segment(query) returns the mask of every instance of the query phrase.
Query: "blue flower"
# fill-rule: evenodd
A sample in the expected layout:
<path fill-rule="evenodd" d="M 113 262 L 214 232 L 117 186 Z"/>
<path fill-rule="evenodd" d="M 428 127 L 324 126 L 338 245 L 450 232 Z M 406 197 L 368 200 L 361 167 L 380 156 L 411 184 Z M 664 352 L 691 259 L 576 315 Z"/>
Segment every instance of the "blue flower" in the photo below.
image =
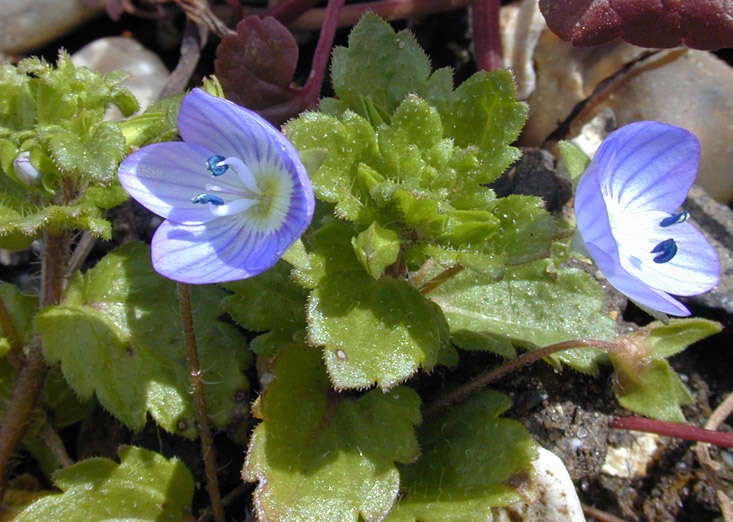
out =
<path fill-rule="evenodd" d="M 699 143 L 696 136 L 681 128 L 659 122 L 645 121 L 627 125 L 610 134 L 601 145 L 579 183 L 575 198 L 575 210 L 579 232 L 589 253 L 610 283 L 617 289 L 642 306 L 668 314 L 682 316 L 690 315 L 689 309 L 669 294 L 685 296 L 697 295 L 713 288 L 719 281 L 720 265 L 715 251 L 700 232 L 686 220 L 687 213 L 679 209 L 695 179 L 699 160 Z"/>
<path fill-rule="evenodd" d="M 276 129 L 255 113 L 228 101 L 195 89 L 183 99 L 178 118 L 178 128 L 183 141 L 152 144 L 131 154 L 121 164 L 118 173 L 121 184 L 130 195 L 148 209 L 165 218 L 152 239 L 151 255 L 154 268 L 164 276 L 177 281 L 195 284 L 222 282 L 247 278 L 271 268 L 296 239 L 302 235 L 310 223 L 315 205 L 312 185 L 293 145 Z"/>

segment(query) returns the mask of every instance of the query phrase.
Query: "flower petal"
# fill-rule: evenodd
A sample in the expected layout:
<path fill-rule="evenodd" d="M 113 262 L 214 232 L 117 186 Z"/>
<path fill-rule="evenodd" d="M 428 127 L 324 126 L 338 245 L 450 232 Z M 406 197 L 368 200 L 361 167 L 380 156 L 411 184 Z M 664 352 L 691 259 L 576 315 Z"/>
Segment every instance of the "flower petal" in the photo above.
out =
<path fill-rule="evenodd" d="M 226 202 L 238 199 L 243 187 L 238 176 L 234 175 L 214 178 L 206 167 L 206 160 L 213 154 L 208 150 L 196 145 L 192 145 L 181 142 L 166 142 L 147 146 L 127 156 L 119 167 L 118 174 L 121 185 L 134 199 L 153 212 L 163 217 L 182 224 L 196 224 L 208 222 L 216 217 L 204 204 L 193 204 L 192 198 L 207 191 L 206 186 L 215 180 L 216 185 L 232 193 L 217 194 Z"/>
<path fill-rule="evenodd" d="M 295 148 L 278 130 L 254 112 L 221 98 L 210 95 L 200 89 L 195 89 L 183 99 L 178 119 L 179 132 L 186 142 L 196 144 L 228 158 L 237 157 L 248 167 L 254 179 L 258 180 L 261 175 L 276 170 L 285 171 L 291 177 L 294 197 L 302 197 L 309 223 L 315 207 L 315 201 L 311 182 Z"/>
<path fill-rule="evenodd" d="M 643 213 L 628 213 L 613 231 L 618 244 L 621 263 L 629 274 L 642 280 L 648 285 L 676 295 L 697 295 L 707 291 L 719 283 L 720 264 L 716 252 L 701 233 L 691 224 L 687 222 L 679 223 L 666 227 L 659 226 L 660 221 L 669 215 L 661 212 L 647 212 Z M 652 261 L 656 254 L 651 253 L 655 246 L 669 239 L 673 239 L 677 246 L 677 251 L 670 261 L 662 263 Z"/>
<path fill-rule="evenodd" d="M 221 217 L 200 225 L 181 225 L 165 220 L 156 231 L 151 244 L 151 252 L 153 265 L 156 270 L 169 279 L 192 284 L 201 284 L 230 281 L 252 277 L 272 267 L 290 246 L 305 230 L 301 227 L 295 228 L 290 223 L 275 233 L 265 234 L 254 231 L 245 226 L 238 215 Z"/>
<path fill-rule="evenodd" d="M 225 157 L 237 157 L 250 167 L 261 162 L 274 163 L 280 154 L 298 158 L 298 153 L 286 138 L 268 122 L 255 113 L 228 100 L 211 95 L 198 88 L 192 90 L 183 100 L 178 118 L 179 133 L 185 142 L 197 144 Z"/>
<path fill-rule="evenodd" d="M 690 312 L 684 305 L 665 292 L 651 287 L 645 284 L 638 278 L 630 274 L 618 263 L 618 259 L 593 245 L 587 244 L 586 246 L 594 261 L 611 285 L 631 299 L 646 307 L 672 315 L 679 316 L 689 316 Z"/>
<path fill-rule="evenodd" d="M 680 207 L 696 176 L 699 159 L 699 142 L 695 136 L 686 130 L 675 126 L 653 121 L 643 121 L 630 124 L 620 128 L 607 137 L 598 149 L 588 170 L 595 172 L 606 197 L 618 202 L 619 206 L 627 211 L 658 210 L 672 213 Z"/>

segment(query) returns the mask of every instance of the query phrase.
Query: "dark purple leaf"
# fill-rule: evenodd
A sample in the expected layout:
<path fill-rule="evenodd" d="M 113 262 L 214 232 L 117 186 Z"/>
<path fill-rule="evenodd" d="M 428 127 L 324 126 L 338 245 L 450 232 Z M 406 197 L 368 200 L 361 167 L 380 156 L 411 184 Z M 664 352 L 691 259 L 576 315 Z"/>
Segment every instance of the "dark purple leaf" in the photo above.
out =
<path fill-rule="evenodd" d="M 551 30 L 563 39 L 569 41 L 576 46 L 590 46 L 602 44 L 619 37 L 630 43 L 641 46 L 666 48 L 684 45 L 692 48 L 709 50 L 733 46 L 733 0 L 540 0 L 540 8 Z"/>
<path fill-rule="evenodd" d="M 215 71 L 228 98 L 236 103 L 259 113 L 273 124 L 278 125 L 304 108 L 298 96 L 299 89 L 291 85 L 297 62 L 298 54 L 297 42 L 290 31 L 273 17 L 260 18 L 256 16 L 248 16 L 241 20 L 236 27 L 236 34 L 224 36 L 217 49 L 215 64 Z"/>

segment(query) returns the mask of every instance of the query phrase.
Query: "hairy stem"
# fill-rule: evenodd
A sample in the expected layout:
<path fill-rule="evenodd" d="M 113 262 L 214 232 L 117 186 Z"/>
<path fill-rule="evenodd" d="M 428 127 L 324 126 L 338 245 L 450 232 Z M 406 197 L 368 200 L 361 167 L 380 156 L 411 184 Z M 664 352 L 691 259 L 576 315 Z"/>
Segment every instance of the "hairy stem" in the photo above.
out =
<path fill-rule="evenodd" d="M 481 70 L 490 71 L 503 67 L 503 54 L 499 20 L 499 14 L 501 5 L 500 0 L 472 0 L 472 10 L 473 40 L 474 53 L 477 69 Z"/>
<path fill-rule="evenodd" d="M 225 522 L 225 517 L 216 472 L 215 452 L 209 427 L 207 411 L 204 394 L 204 385 L 201 376 L 201 372 L 194 329 L 189 289 L 185 283 L 177 283 L 179 301 L 184 335 L 188 356 L 191 383 L 193 389 L 194 401 L 207 480 L 207 487 L 215 520 L 219 522 Z"/>
<path fill-rule="evenodd" d="M 602 349 L 610 352 L 619 350 L 618 345 L 612 342 L 597 340 L 580 339 L 558 343 L 536 350 L 528 352 L 517 358 L 509 361 L 489 372 L 476 377 L 442 398 L 430 404 L 422 411 L 425 418 L 435 415 L 449 406 L 466 398 L 490 383 L 522 367 L 548 356 L 558 352 L 576 348 L 591 348 Z"/>
<path fill-rule="evenodd" d="M 21 364 L 5 414 L 0 425 L 0 506 L 7 486 L 10 459 L 21 441 L 27 426 L 30 415 L 35 406 L 46 376 L 48 368 L 43 356 L 40 338 L 35 337 L 31 342 L 25 355 L 21 360 Z M 57 234 L 45 233 L 42 272 L 41 302 L 42 308 L 60 303 L 63 290 L 68 241 L 66 234 Z"/>
<path fill-rule="evenodd" d="M 388 20 L 392 20 L 424 15 L 462 8 L 468 5 L 472 0 L 383 0 L 379 1 L 355 3 L 344 7 L 338 20 L 338 25 L 342 27 L 355 25 L 365 12 L 371 11 Z M 293 29 L 302 30 L 315 30 L 321 27 L 326 16 L 325 9 L 314 8 L 308 11 L 289 26 Z"/>
<path fill-rule="evenodd" d="M 344 5 L 345 0 L 329 0 L 325 19 L 320 33 L 318 43 L 314 55 L 310 74 L 301 94 L 303 98 L 305 107 L 310 108 L 317 108 L 318 102 L 326 72 L 327 66 L 334 40 L 339 14 Z"/>

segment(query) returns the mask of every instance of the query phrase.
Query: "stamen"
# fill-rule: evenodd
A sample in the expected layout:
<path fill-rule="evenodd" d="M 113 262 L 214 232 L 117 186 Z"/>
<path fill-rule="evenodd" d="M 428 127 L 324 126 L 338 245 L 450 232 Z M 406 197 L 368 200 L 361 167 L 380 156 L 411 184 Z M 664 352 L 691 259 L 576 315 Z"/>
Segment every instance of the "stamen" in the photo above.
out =
<path fill-rule="evenodd" d="M 667 227 L 679 223 L 685 222 L 689 216 L 689 213 L 686 211 L 682 211 L 672 215 L 668 217 L 663 219 L 660 223 L 660 227 Z"/>
<path fill-rule="evenodd" d="M 207 167 L 211 174 L 215 176 L 221 176 L 228 170 L 229 166 L 220 162 L 226 159 L 224 156 L 218 155 L 213 155 L 207 159 Z"/>
<path fill-rule="evenodd" d="M 197 204 L 199 203 L 202 204 L 210 203 L 217 206 L 223 205 L 224 201 L 220 197 L 210 194 L 202 193 L 191 199 L 192 203 Z"/>
<path fill-rule="evenodd" d="M 653 248 L 650 253 L 655 253 L 660 254 L 653 258 L 653 261 L 657 263 L 664 263 L 669 261 L 676 255 L 678 248 L 676 242 L 671 238 L 662 241 Z"/>

